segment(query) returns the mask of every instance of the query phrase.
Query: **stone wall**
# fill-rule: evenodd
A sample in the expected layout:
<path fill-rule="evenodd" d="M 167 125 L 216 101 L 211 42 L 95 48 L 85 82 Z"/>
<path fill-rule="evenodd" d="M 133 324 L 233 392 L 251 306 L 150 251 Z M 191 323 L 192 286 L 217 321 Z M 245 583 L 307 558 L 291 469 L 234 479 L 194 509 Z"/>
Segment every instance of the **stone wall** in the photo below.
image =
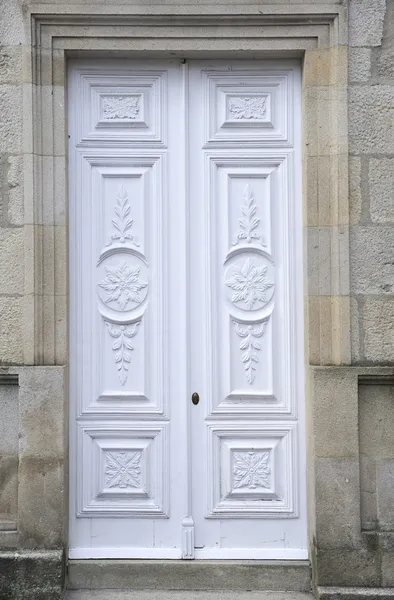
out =
<path fill-rule="evenodd" d="M 351 229 L 350 242 L 350 261 L 352 308 L 352 364 L 394 364 L 394 0 L 351 0 L 349 7 L 349 128 Z"/>
<path fill-rule="evenodd" d="M 331 300 L 338 282 L 330 280 L 330 267 L 324 270 L 324 251 L 328 262 L 338 260 L 331 234 L 324 237 L 323 229 L 335 225 L 332 206 L 327 208 L 324 224 L 316 219 L 308 264 L 310 289 L 317 289 L 319 308 L 315 322 L 310 318 L 310 339 L 316 328 L 316 349 L 310 350 L 312 367 L 309 374 L 310 429 L 309 460 L 313 467 L 309 485 L 311 548 L 314 578 L 322 599 L 328 586 L 394 586 L 394 517 L 390 500 L 394 495 L 394 401 L 393 396 L 394 326 L 394 0 L 349 0 L 349 94 L 348 99 L 349 145 L 351 365 L 339 366 L 349 360 L 335 360 L 323 333 Z M 64 194 L 65 158 L 34 155 L 31 143 L 32 113 L 26 112 L 26 98 L 35 91 L 31 78 L 31 62 L 37 59 L 32 49 L 30 12 L 94 12 L 108 3 L 115 14 L 133 4 L 130 0 L 109 1 L 5 0 L 1 4 L 0 23 L 0 376 L 17 375 L 19 386 L 0 384 L 0 599 L 21 598 L 30 572 L 30 590 L 37 584 L 37 599 L 61 594 L 62 552 L 67 543 L 67 336 L 60 336 L 51 353 L 40 353 L 37 335 L 46 340 L 46 331 L 56 331 L 66 321 L 66 279 L 63 262 L 49 275 L 34 249 L 41 247 L 43 257 L 54 255 L 58 243 L 65 247 L 65 210 L 61 215 L 55 206 L 60 194 Z M 316 176 L 306 194 L 316 194 L 317 205 L 330 197 L 329 178 L 321 170 L 334 168 L 331 154 L 315 165 L 325 186 L 315 189 Z M 328 86 L 324 52 L 314 61 L 314 86 Z M 293 0 L 292 6 L 316 7 L 347 6 L 343 0 Z M 53 196 L 53 205 L 40 211 L 30 199 L 38 188 Z M 50 320 L 44 319 L 37 334 L 37 297 L 42 306 L 54 306 Z M 214 3 L 208 0 L 199 4 L 216 6 L 218 13 L 227 12 L 233 3 L 227 0 Z M 44 177 L 50 168 L 57 169 L 57 189 L 48 189 L 54 182 Z M 342 82 L 346 74 L 342 69 L 339 53 L 330 55 L 329 60 L 338 60 L 338 80 Z M 267 10 L 267 2 L 242 2 L 245 7 L 257 3 L 256 14 Z M 38 181 L 40 171 L 31 168 L 40 159 L 48 168 L 42 170 L 44 181 Z M 47 564 L 46 597 L 39 583 L 43 570 Z M 345 289 L 347 265 L 346 252 L 338 269 L 344 273 Z M 347 244 L 347 215 L 337 222 L 345 224 L 343 247 Z M 138 2 L 158 11 L 160 2 Z M 314 238 L 320 246 L 315 268 Z M 271 0 L 274 9 L 289 2 Z M 337 120 L 347 118 L 342 107 Z M 161 3 L 166 6 L 177 5 L 175 0 Z M 347 177 L 337 185 L 347 187 Z M 184 0 L 186 13 L 192 4 Z M 49 124 L 43 123 L 42 138 Z M 61 70 L 57 84 L 62 84 Z"/>

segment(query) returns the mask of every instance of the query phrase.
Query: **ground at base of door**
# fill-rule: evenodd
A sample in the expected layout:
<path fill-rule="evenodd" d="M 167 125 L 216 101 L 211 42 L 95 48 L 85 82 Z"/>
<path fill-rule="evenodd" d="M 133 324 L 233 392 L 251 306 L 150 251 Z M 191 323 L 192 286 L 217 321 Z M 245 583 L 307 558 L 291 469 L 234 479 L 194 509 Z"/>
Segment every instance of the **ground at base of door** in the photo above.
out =
<path fill-rule="evenodd" d="M 308 593 L 296 592 L 256 591 L 246 592 L 235 591 L 231 592 L 227 591 L 165 591 L 157 590 L 147 591 L 117 590 L 103 589 L 101 590 L 76 590 L 67 592 L 65 600 L 313 600 L 313 595 Z"/>

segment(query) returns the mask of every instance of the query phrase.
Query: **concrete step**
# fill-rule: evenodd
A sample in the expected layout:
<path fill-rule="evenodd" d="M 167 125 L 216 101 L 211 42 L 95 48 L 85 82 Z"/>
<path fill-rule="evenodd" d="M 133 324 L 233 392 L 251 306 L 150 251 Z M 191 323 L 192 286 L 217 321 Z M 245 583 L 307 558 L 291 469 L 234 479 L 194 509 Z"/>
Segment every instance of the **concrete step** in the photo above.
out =
<path fill-rule="evenodd" d="M 68 566 L 68 590 L 77 590 L 155 590 L 226 591 L 282 591 L 309 592 L 312 586 L 309 561 L 191 561 L 139 560 L 70 560 Z"/>
<path fill-rule="evenodd" d="M 311 594 L 299 592 L 235 592 L 183 591 L 145 591 L 113 590 L 80 590 L 67 592 L 65 600 L 314 600 Z"/>

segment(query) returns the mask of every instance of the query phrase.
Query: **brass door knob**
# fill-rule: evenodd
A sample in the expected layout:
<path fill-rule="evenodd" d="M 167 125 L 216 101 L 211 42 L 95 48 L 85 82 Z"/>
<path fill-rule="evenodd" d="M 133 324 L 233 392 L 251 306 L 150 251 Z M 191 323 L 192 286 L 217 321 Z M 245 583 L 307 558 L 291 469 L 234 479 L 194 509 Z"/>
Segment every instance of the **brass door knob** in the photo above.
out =
<path fill-rule="evenodd" d="M 196 392 L 195 391 L 192 395 L 192 402 L 195 406 L 196 405 L 199 403 L 199 394 Z"/>

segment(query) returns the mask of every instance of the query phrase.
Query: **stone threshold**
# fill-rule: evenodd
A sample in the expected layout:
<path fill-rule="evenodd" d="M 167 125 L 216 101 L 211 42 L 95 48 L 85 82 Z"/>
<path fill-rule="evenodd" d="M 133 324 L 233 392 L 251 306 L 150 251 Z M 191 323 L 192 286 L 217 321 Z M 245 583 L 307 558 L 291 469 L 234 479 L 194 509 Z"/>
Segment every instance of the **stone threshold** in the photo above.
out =
<path fill-rule="evenodd" d="M 67 590 L 101 589 L 136 590 L 229 591 L 280 591 L 309 592 L 311 588 L 311 574 L 309 561 L 219 561 L 137 560 L 69 560 L 68 567 Z"/>
<path fill-rule="evenodd" d="M 281 592 L 267 591 L 243 592 L 235 591 L 231 592 L 209 591 L 164 591 L 160 590 L 154 591 L 112 590 L 86 590 L 70 591 L 66 593 L 65 600 L 315 600 L 312 594 L 300 592 Z"/>
<path fill-rule="evenodd" d="M 377 588 L 355 587 L 317 587 L 317 596 L 319 600 L 394 600 L 394 588 Z"/>

